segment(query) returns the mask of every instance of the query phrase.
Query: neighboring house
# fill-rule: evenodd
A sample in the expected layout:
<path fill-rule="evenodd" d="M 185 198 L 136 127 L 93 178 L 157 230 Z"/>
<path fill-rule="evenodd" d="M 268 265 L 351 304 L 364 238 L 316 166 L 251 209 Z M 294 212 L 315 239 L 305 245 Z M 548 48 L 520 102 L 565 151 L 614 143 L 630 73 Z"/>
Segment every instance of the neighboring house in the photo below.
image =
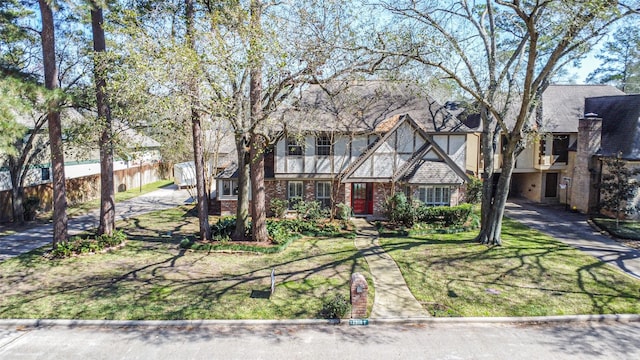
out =
<path fill-rule="evenodd" d="M 361 82 L 330 94 L 315 86 L 308 89 L 292 108 L 286 109 L 273 117 L 283 119 L 282 135 L 272 149 L 266 154 L 265 164 L 267 209 L 273 198 L 289 200 L 290 206 L 299 199 L 319 201 L 325 208 L 344 203 L 351 207 L 355 215 L 370 216 L 383 216 L 385 200 L 396 191 L 403 191 L 415 200 L 419 200 L 428 205 L 456 205 L 463 201 L 465 184 L 468 180 L 465 169 L 468 149 L 467 136 L 475 131 L 457 119 L 453 113 L 416 88 L 405 84 L 378 82 Z M 235 214 L 237 201 L 237 169 L 234 162 L 218 177 L 217 209 L 223 214 Z"/>
<path fill-rule="evenodd" d="M 536 202 L 545 203 L 565 203 L 570 202 L 574 164 L 571 150 L 575 151 L 578 134 L 578 121 L 585 113 L 584 106 L 586 97 L 617 95 L 625 94 L 614 87 L 606 85 L 550 85 L 543 94 L 540 105 L 537 109 L 532 126 L 535 135 L 529 139 L 525 148 L 518 156 L 512 178 L 510 196 L 523 197 Z M 467 141 L 475 146 L 478 150 L 470 152 L 467 161 L 469 170 L 476 174 L 480 173 L 483 167 L 480 152 L 479 134 L 475 134 Z M 501 155 L 496 154 L 496 168 L 498 172 L 501 165 Z M 476 170 L 472 170 L 473 164 L 477 164 Z"/>
<path fill-rule="evenodd" d="M 576 149 L 575 166 L 568 175 L 574 179 L 570 197 L 570 205 L 580 211 L 586 213 L 598 212 L 601 193 L 598 189 L 598 185 L 601 181 L 604 168 L 603 163 L 604 159 L 620 157 L 631 168 L 640 167 L 640 95 L 621 95 L 586 98 L 584 105 L 585 115 L 581 118 Z M 631 200 L 633 206 L 640 204 L 640 195 L 637 194 L 635 199 Z M 636 219 L 639 214 L 635 214 Z"/>
<path fill-rule="evenodd" d="M 130 188 L 135 188 L 160 179 L 158 169 L 160 158 L 159 143 L 149 137 L 118 122 L 114 122 L 114 126 L 121 142 L 126 145 L 115 154 L 114 165 L 114 185 L 117 192 L 124 191 Z M 64 141 L 65 159 L 65 176 L 67 180 L 67 203 L 72 204 L 93 199 L 99 196 L 100 179 L 100 168 L 99 151 L 96 143 L 92 144 L 86 144 L 82 147 L 77 146 L 72 142 Z M 51 203 L 51 188 L 52 172 L 50 166 L 50 150 L 47 140 L 47 124 L 41 127 L 39 131 L 34 132 L 34 126 L 41 120 L 30 114 L 22 114 L 16 117 L 18 122 L 27 127 L 30 131 L 28 136 L 35 136 L 42 152 L 30 165 L 24 181 L 25 197 L 39 197 L 43 209 L 48 209 Z M 0 221 L 10 220 L 12 215 L 10 191 L 12 187 L 8 168 L 4 162 L 4 158 L 0 157 Z M 71 108 L 63 109 L 61 116 L 64 128 L 76 123 L 92 121 L 92 116 L 86 116 Z"/>

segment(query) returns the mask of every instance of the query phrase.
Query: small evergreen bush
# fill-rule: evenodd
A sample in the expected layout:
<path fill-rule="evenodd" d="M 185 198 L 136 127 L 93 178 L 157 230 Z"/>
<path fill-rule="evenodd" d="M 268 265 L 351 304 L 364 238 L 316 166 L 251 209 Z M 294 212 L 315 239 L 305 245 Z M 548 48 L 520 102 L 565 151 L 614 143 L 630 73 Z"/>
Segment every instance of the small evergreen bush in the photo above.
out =
<path fill-rule="evenodd" d="M 277 198 L 273 198 L 270 202 L 270 208 L 275 217 L 280 219 L 284 218 L 285 215 L 288 208 L 288 201 L 286 200 L 281 199 Z"/>
<path fill-rule="evenodd" d="M 320 317 L 327 319 L 339 319 L 345 317 L 345 316 L 349 310 L 350 305 L 346 298 L 340 294 L 336 294 L 338 295 L 324 299 L 322 304 L 322 308 L 319 313 Z"/>

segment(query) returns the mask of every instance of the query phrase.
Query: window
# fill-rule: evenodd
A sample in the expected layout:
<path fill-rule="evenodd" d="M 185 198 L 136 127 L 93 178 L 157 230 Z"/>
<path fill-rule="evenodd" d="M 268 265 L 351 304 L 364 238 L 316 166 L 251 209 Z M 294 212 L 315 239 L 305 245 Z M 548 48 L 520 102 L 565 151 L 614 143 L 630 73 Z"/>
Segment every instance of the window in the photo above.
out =
<path fill-rule="evenodd" d="M 569 162 L 568 161 L 569 135 L 554 135 L 553 138 L 552 153 L 555 158 L 555 162 L 565 163 Z"/>
<path fill-rule="evenodd" d="M 41 168 L 41 181 L 49 181 L 50 179 L 50 169 L 48 168 Z"/>
<path fill-rule="evenodd" d="M 316 182 L 316 200 L 321 203 L 322 208 L 331 208 L 331 182 L 322 182 Z"/>
<path fill-rule="evenodd" d="M 289 207 L 292 208 L 295 203 L 301 200 L 303 200 L 303 182 L 301 181 L 289 181 L 288 184 L 288 191 L 287 193 L 289 201 Z"/>
<path fill-rule="evenodd" d="M 428 187 L 419 187 L 419 200 L 423 202 L 427 206 L 450 206 L 450 187 L 434 186 L 430 186 Z"/>
<path fill-rule="evenodd" d="M 316 139 L 316 155 L 321 156 L 328 156 L 332 154 L 332 146 L 330 137 L 326 135 L 321 135 L 323 136 L 317 136 Z"/>
<path fill-rule="evenodd" d="M 302 146 L 302 145 L 298 139 L 294 138 L 287 138 L 287 154 L 290 156 L 299 156 L 303 155 Z"/>
<path fill-rule="evenodd" d="M 220 192 L 221 196 L 234 196 L 238 195 L 238 185 L 237 180 L 233 180 L 227 179 L 229 180 L 221 180 L 221 188 Z"/>

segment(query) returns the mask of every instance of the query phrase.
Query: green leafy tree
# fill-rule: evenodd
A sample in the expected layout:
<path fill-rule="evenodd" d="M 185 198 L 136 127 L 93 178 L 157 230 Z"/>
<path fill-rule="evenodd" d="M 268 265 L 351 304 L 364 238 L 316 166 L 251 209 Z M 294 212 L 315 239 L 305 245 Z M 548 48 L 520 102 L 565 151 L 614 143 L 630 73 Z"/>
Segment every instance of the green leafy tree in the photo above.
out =
<path fill-rule="evenodd" d="M 616 223 L 617 228 L 619 224 L 619 220 L 622 215 L 631 214 L 638 210 L 636 206 L 632 205 L 633 199 L 640 184 L 637 180 L 637 176 L 640 175 L 640 168 L 630 168 L 627 163 L 622 159 L 621 154 L 614 158 L 607 158 L 603 160 L 604 166 L 601 182 L 599 186 L 602 195 L 600 203 L 601 209 L 615 213 Z"/>
<path fill-rule="evenodd" d="M 439 77 L 444 81 L 452 81 L 479 106 L 483 129 L 481 143 L 484 164 L 481 230 L 476 240 L 486 244 L 501 244 L 502 219 L 517 155 L 522 151 L 527 140 L 535 130 L 531 120 L 542 93 L 554 76 L 563 66 L 580 58 L 618 19 L 637 13 L 638 1 L 574 0 L 526 1 L 489 0 L 485 1 L 415 1 L 381 1 L 379 5 L 390 17 L 389 30 L 379 36 L 379 42 L 371 51 L 389 55 L 425 66 L 427 72 Z M 494 161 L 497 151 L 501 151 L 502 163 L 499 167 Z M 501 150 L 497 145 L 501 135 L 506 141 Z"/>
<path fill-rule="evenodd" d="M 595 57 L 601 61 L 601 65 L 587 77 L 587 82 L 593 83 L 610 84 L 618 87 L 621 91 L 629 93 L 636 93 L 640 92 L 640 24 L 635 24 L 624 26 L 614 32 L 612 40 L 608 41 L 603 45 L 603 49 Z"/>

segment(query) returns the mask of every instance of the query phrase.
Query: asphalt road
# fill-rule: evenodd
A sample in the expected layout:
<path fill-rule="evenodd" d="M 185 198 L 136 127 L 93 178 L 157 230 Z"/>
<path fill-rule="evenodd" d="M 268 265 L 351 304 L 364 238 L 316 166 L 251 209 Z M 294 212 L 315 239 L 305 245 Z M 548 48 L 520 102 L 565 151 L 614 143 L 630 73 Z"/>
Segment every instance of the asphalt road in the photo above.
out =
<path fill-rule="evenodd" d="M 497 324 L 450 324 L 446 323 L 405 325 L 382 324 L 365 326 L 333 325 L 215 325 L 177 328 L 147 327 L 52 327 L 32 328 L 0 327 L 0 359 L 243 359 L 493 359 L 640 359 L 640 323 L 580 323 L 547 325 Z"/>

